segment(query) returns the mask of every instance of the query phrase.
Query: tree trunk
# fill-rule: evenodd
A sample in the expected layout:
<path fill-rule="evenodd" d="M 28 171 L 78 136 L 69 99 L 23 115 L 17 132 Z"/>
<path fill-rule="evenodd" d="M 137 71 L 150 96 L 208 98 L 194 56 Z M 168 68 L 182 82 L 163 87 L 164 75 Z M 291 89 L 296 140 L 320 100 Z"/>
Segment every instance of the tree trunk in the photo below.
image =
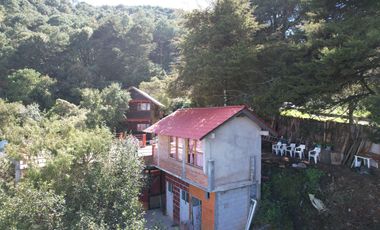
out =
<path fill-rule="evenodd" d="M 355 108 L 355 104 L 354 102 L 350 102 L 348 106 L 348 116 L 349 122 L 348 129 L 349 129 L 348 131 L 350 140 L 349 143 L 353 143 L 354 141 L 353 133 L 352 130 L 352 126 L 354 122 L 354 116 L 353 116 Z"/>
<path fill-rule="evenodd" d="M 351 126 L 354 122 L 354 118 L 353 114 L 355 109 L 355 103 L 351 102 L 350 103 L 348 106 L 348 115 L 349 123 Z"/>

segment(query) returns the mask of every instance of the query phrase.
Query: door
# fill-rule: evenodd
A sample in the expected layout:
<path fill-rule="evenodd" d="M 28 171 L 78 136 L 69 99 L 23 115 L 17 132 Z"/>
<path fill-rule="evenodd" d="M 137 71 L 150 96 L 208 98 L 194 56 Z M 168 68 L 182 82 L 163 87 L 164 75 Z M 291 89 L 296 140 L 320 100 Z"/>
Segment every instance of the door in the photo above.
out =
<path fill-rule="evenodd" d="M 173 184 L 167 181 L 166 184 L 167 189 L 166 190 L 166 212 L 168 216 L 169 216 L 172 221 L 173 219 Z"/>
<path fill-rule="evenodd" d="M 202 220 L 201 221 L 202 211 L 201 204 L 201 200 L 198 199 L 194 197 L 193 196 L 191 201 L 192 211 L 192 221 L 193 229 L 196 230 L 201 230 L 201 226 Z"/>
<path fill-rule="evenodd" d="M 189 222 L 189 202 L 189 193 L 186 191 L 181 189 L 180 192 L 181 192 L 180 207 L 180 223 L 183 224 L 188 224 Z"/>

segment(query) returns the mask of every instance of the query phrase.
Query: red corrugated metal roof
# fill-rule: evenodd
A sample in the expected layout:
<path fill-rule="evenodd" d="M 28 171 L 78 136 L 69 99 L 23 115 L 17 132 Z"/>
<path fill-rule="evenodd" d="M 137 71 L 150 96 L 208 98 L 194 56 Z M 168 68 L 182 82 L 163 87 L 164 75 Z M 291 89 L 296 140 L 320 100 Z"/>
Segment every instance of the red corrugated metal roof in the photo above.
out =
<path fill-rule="evenodd" d="M 185 109 L 181 109 L 174 112 L 158 122 L 146 129 L 144 132 L 153 133 L 170 136 L 175 136 L 185 138 L 197 139 L 201 139 L 225 122 L 246 108 L 245 106 L 227 106 L 225 107 L 194 108 Z"/>

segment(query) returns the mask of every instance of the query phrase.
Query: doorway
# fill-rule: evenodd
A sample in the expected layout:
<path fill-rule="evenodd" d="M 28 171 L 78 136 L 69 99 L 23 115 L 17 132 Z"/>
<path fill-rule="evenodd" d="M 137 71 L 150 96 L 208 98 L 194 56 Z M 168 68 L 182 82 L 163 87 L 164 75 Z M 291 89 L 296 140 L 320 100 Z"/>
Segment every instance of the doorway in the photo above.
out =
<path fill-rule="evenodd" d="M 202 213 L 201 200 L 197 199 L 196 197 L 192 197 L 191 202 L 191 214 L 192 212 L 191 219 L 193 227 L 194 230 L 201 230 L 202 217 Z"/>
<path fill-rule="evenodd" d="M 169 216 L 172 221 L 173 219 L 173 184 L 167 181 L 166 184 L 167 189 L 166 194 L 166 212 L 168 216 Z"/>

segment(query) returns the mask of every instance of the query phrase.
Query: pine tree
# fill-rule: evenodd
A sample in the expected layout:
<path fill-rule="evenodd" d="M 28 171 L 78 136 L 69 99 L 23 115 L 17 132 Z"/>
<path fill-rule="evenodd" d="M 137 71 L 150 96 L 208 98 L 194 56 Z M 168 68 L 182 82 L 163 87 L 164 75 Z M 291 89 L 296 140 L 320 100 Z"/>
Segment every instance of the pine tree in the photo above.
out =
<path fill-rule="evenodd" d="M 245 96 L 252 81 L 255 81 L 255 74 L 256 48 L 253 36 L 260 28 L 252 13 L 249 1 L 229 0 L 217 1 L 212 8 L 204 11 L 195 11 L 187 16 L 187 20 L 185 24 L 188 33 L 181 46 L 182 50 L 182 63 L 179 69 L 179 73 L 178 84 L 181 90 L 190 90 L 193 102 L 197 105 L 222 105 L 227 102 L 228 104 L 241 103 L 245 101 Z"/>

